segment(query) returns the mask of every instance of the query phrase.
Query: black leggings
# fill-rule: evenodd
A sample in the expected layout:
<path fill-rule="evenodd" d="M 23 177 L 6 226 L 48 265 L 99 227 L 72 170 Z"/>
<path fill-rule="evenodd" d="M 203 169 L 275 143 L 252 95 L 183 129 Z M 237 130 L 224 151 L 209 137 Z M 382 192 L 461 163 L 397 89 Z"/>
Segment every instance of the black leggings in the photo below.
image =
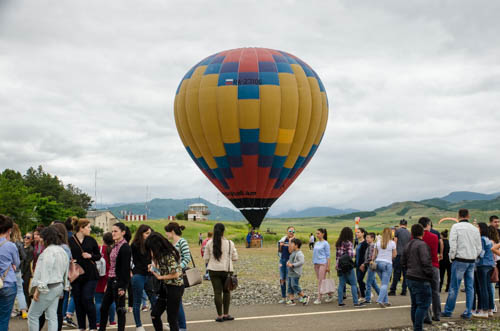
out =
<path fill-rule="evenodd" d="M 100 323 L 99 330 L 102 331 L 106 330 L 106 326 L 108 319 L 109 310 L 112 303 L 115 302 L 116 306 L 116 311 L 118 319 L 118 331 L 125 331 L 126 316 L 125 299 L 125 295 L 119 296 L 118 291 L 117 283 L 115 278 L 109 278 L 107 284 L 106 290 L 102 300 L 101 308 L 100 313 Z"/>
<path fill-rule="evenodd" d="M 161 316 L 166 309 L 167 314 L 167 318 L 169 325 L 170 331 L 179 331 L 179 326 L 178 319 L 179 309 L 183 293 L 184 293 L 184 286 L 166 285 L 162 283 L 158 298 L 151 312 L 151 317 L 152 321 L 155 331 L 163 331 L 163 324 L 161 318 Z"/>
<path fill-rule="evenodd" d="M 445 292 L 449 292 L 451 273 L 451 263 L 447 262 L 440 261 L 440 292 L 441 292 L 443 284 L 444 284 L 444 278 L 445 272 L 447 275 L 447 282 Z"/>
<path fill-rule="evenodd" d="M 229 309 L 231 297 L 230 291 L 226 290 L 224 286 L 228 276 L 229 276 L 229 272 L 223 271 L 215 271 L 209 270 L 209 274 L 211 282 L 213 287 L 214 293 L 214 299 L 218 316 L 226 315 L 229 314 Z"/>

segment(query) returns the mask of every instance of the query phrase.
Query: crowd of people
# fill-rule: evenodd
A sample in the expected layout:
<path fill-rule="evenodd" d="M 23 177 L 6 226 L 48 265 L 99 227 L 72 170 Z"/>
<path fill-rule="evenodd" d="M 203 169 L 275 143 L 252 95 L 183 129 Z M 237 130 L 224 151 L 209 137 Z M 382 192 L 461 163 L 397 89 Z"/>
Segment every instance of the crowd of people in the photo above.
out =
<path fill-rule="evenodd" d="M 106 326 L 117 324 L 118 330 L 124 330 L 126 321 L 126 297 L 138 331 L 143 331 L 141 311 L 147 310 L 145 302 L 148 298 L 151 306 L 151 320 L 155 330 L 163 330 L 162 314 L 166 312 L 170 330 L 187 330 L 186 319 L 182 299 L 186 284 L 185 271 L 193 259 L 187 240 L 181 236 L 185 226 L 170 221 L 164 228 L 164 236 L 145 224 L 140 225 L 133 237 L 128 227 L 120 222 L 113 225 L 111 232 L 104 234 L 100 246 L 91 234 L 90 220 L 69 217 L 65 222 L 57 221 L 46 227 L 41 226 L 23 236 L 18 226 L 8 216 L 0 215 L 0 330 L 7 330 L 14 304 L 17 299 L 18 311 L 12 314 L 28 321 L 29 331 L 39 331 L 46 322 L 50 331 L 60 330 L 65 323 L 83 330 L 106 330 Z M 333 263 L 327 229 L 321 228 L 309 236 L 309 248 L 313 250 L 312 259 L 318 287 L 313 304 L 317 305 L 334 301 L 336 296 L 339 307 L 346 306 L 346 287 L 350 286 L 354 308 L 362 308 L 371 303 L 376 294 L 376 302 L 382 309 L 391 306 L 390 297 L 395 296 L 400 281 L 401 296 L 406 296 L 409 290 L 411 305 L 411 319 L 415 330 L 423 330 L 423 324 L 452 316 L 463 279 L 465 284 L 466 308 L 461 318 L 490 318 L 496 310 L 495 294 L 500 258 L 499 217 L 491 216 L 488 224 L 471 222 L 468 210 L 460 209 L 456 225 L 440 233 L 434 229 L 430 218 L 422 217 L 408 230 L 406 220 L 402 219 L 396 229 L 384 228 L 381 234 L 368 232 L 363 228 L 344 227 L 335 242 L 335 259 Z M 224 237 L 225 226 L 218 222 L 205 240 L 199 235 L 202 256 L 206 269 L 205 279 L 210 280 L 213 287 L 217 323 L 235 319 L 229 314 L 231 295 L 230 281 L 238 255 L 234 242 Z M 289 226 L 285 236 L 278 241 L 279 266 L 282 303 L 290 306 L 309 303 L 311 295 L 306 295 L 299 284 L 306 258 L 301 250 L 302 241 L 295 236 L 295 227 Z M 447 278 L 445 289 L 448 295 L 443 311 L 440 298 L 446 274 Z M 338 276 L 337 287 L 330 273 L 332 269 Z M 71 318 L 76 313 L 76 324 Z"/>
<path fill-rule="evenodd" d="M 346 286 L 350 285 L 354 307 L 360 308 L 372 303 L 372 289 L 377 295 L 376 303 L 382 308 L 392 306 L 389 297 L 397 295 L 397 287 L 402 278 L 400 296 L 406 296 L 409 288 L 411 304 L 411 318 L 415 330 L 422 330 L 424 323 L 432 324 L 432 320 L 439 321 L 443 318 L 451 317 L 455 307 L 462 280 L 464 280 L 466 297 L 466 310 L 460 315 L 463 319 L 492 317 L 497 308 L 495 304 L 495 285 L 498 281 L 498 269 L 500 261 L 499 218 L 494 215 L 490 217 L 489 224 L 472 222 L 467 208 L 458 211 L 457 223 L 452 226 L 450 231 L 446 230 L 440 233 L 433 228 L 431 220 L 427 217 L 422 217 L 408 230 L 406 220 L 402 219 L 396 229 L 385 228 L 380 235 L 367 231 L 363 228 L 357 228 L 354 235 L 352 228 L 344 227 L 335 243 L 335 268 L 339 281 L 336 290 L 329 275 L 331 267 L 330 245 L 327 239 L 327 230 L 323 228 L 317 229 L 316 234 L 309 237 L 309 246 L 313 251 L 312 260 L 318 283 L 318 290 L 314 304 L 333 302 L 335 290 L 339 307 L 345 306 Z M 282 303 L 289 305 L 308 304 L 309 299 L 300 288 L 299 281 L 305 256 L 300 252 L 301 241 L 295 237 L 295 228 L 291 226 L 287 229 L 287 233 L 278 243 L 279 265 Z M 448 294 L 443 312 L 441 308 L 441 295 L 445 274 L 448 275 L 445 290 Z M 377 274 L 380 282 L 376 279 Z"/>
<path fill-rule="evenodd" d="M 186 284 L 185 271 L 192 259 L 187 240 L 181 236 L 185 228 L 174 221 L 165 226 L 165 236 L 153 230 L 149 225 L 141 224 L 133 237 L 129 229 L 124 223 L 118 222 L 112 226 L 112 231 L 104 234 L 101 247 L 91 235 L 90 221 L 86 219 L 68 218 L 65 222 L 57 221 L 46 227 L 40 226 L 22 237 L 18 226 L 8 216 L 0 215 L 0 330 L 7 330 L 12 315 L 27 319 L 29 331 L 40 331 L 46 322 L 49 331 L 60 331 L 64 323 L 81 330 L 106 330 L 106 326 L 117 324 L 118 330 L 125 330 L 126 316 L 126 297 L 136 325 L 136 331 L 144 331 L 140 312 L 145 310 L 145 296 L 149 299 L 151 306 L 151 320 L 155 330 L 163 330 L 162 314 L 166 312 L 170 330 L 187 330 L 186 318 L 182 302 L 182 298 Z M 218 223 L 214 226 L 212 238 L 203 243 L 203 256 L 214 291 L 214 299 L 217 313 L 216 322 L 230 321 L 234 319 L 229 313 L 230 299 L 231 294 L 225 282 L 234 270 L 233 263 L 239 258 L 233 242 L 224 237 L 224 224 Z M 12 312 L 16 299 L 19 312 Z M 76 324 L 71 318 L 76 313 Z"/>

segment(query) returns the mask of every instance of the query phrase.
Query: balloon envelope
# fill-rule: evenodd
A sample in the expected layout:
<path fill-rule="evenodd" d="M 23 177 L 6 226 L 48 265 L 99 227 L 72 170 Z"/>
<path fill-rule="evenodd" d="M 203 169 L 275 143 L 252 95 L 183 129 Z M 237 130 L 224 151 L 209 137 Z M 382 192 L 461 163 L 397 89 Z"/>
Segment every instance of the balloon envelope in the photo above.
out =
<path fill-rule="evenodd" d="M 295 180 L 309 162 L 319 146 L 326 127 L 328 115 L 328 103 L 325 89 L 319 77 L 311 67 L 297 57 L 285 52 L 262 48 L 240 48 L 217 53 L 202 60 L 187 72 L 177 89 L 174 108 L 177 130 L 187 151 L 195 163 L 210 180 L 242 213 L 253 227 L 259 227 L 269 208 Z"/>

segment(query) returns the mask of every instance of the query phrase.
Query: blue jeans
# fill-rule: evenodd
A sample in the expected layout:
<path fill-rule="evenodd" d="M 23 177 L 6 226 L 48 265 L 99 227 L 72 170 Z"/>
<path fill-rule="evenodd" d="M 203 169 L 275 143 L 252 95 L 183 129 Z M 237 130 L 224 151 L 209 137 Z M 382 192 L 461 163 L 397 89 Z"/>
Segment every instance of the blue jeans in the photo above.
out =
<path fill-rule="evenodd" d="M 142 326 L 142 322 L 140 317 L 141 309 L 141 304 L 143 300 L 143 293 L 146 289 L 146 292 L 153 307 L 156 301 L 156 298 L 153 293 L 152 289 L 152 285 L 151 281 L 150 276 L 138 274 L 133 275 L 131 282 L 133 293 L 133 313 L 135 322 L 137 327 Z"/>
<path fill-rule="evenodd" d="M 288 293 L 290 295 L 297 295 L 302 292 L 302 290 L 299 284 L 299 281 L 300 277 L 287 277 Z"/>
<path fill-rule="evenodd" d="M 65 314 L 69 314 L 73 315 L 75 311 L 75 304 L 72 291 L 71 293 L 70 291 L 68 294 L 66 305 Z M 64 308 L 64 302 L 63 304 L 63 310 Z"/>
<path fill-rule="evenodd" d="M 282 298 L 286 298 L 287 291 L 286 286 L 286 281 L 288 272 L 287 265 L 286 267 L 287 260 L 282 260 L 281 258 L 279 264 L 280 278 L 281 294 Z"/>
<path fill-rule="evenodd" d="M 185 329 L 187 329 L 185 313 L 183 308 L 182 299 L 181 297 L 181 299 L 179 308 L 178 319 L 179 329 L 187 330 Z"/>
<path fill-rule="evenodd" d="M 466 311 L 462 314 L 466 317 L 470 318 L 472 313 L 472 308 L 474 293 L 474 289 L 473 285 L 474 281 L 474 267 L 475 263 L 469 263 L 465 262 L 453 261 L 451 269 L 451 282 L 449 291 L 444 311 L 444 316 L 451 316 L 451 315 L 455 308 L 457 297 L 459 293 L 462 279 L 464 279 L 465 284 L 466 296 Z"/>
<path fill-rule="evenodd" d="M 376 270 L 378 275 L 381 280 L 381 285 L 379 295 L 377 301 L 379 303 L 388 303 L 388 287 L 392 271 L 392 263 L 387 262 L 383 261 L 376 261 L 377 265 L 377 270 Z"/>
<path fill-rule="evenodd" d="M 423 323 L 426 316 L 431 303 L 432 295 L 431 285 L 429 281 L 419 281 L 408 279 L 406 279 L 407 285 L 410 291 L 411 301 L 411 318 L 413 325 L 415 331 L 419 331 L 423 330 Z"/>
<path fill-rule="evenodd" d="M 356 283 L 355 273 L 354 269 L 351 269 L 351 271 L 347 273 L 339 273 L 338 297 L 338 303 L 341 304 L 343 303 L 344 288 L 347 282 L 351 287 L 351 291 L 353 298 L 353 303 L 356 304 L 358 303 L 358 289 Z"/>
<path fill-rule="evenodd" d="M 365 300 L 369 302 L 371 301 L 371 291 L 372 287 L 379 296 L 380 290 L 376 281 L 376 272 L 368 268 L 367 274 L 368 274 L 367 278 L 365 296 Z"/>
<path fill-rule="evenodd" d="M 96 292 L 94 297 L 95 301 L 96 311 L 96 320 L 99 324 L 100 322 L 100 311 L 102 303 L 102 300 L 104 296 L 104 293 L 102 293 Z M 114 301 L 110 306 L 109 315 L 109 321 L 110 323 L 115 322 L 116 305 Z"/>
<path fill-rule="evenodd" d="M 0 330 L 8 330 L 9 323 L 11 316 L 12 308 L 13 308 L 17 292 L 17 284 L 13 284 L 13 286 L 5 287 L 0 290 Z"/>
<path fill-rule="evenodd" d="M 491 288 L 490 284 L 491 274 L 494 268 L 490 266 L 477 266 L 478 286 L 478 300 L 479 302 L 478 309 L 485 311 L 490 310 L 490 302 L 489 295 L 490 297 Z"/>
<path fill-rule="evenodd" d="M 18 301 L 18 306 L 19 310 L 23 311 L 28 309 L 25 296 L 24 294 L 23 285 L 23 280 L 21 274 L 21 272 L 16 272 L 17 284 L 17 293 L 16 297 Z"/>

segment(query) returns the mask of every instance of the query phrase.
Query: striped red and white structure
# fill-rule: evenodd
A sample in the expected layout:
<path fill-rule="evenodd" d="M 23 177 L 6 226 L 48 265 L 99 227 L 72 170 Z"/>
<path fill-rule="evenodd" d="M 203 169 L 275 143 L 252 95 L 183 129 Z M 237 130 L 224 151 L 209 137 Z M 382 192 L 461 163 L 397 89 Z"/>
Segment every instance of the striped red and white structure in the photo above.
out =
<path fill-rule="evenodd" d="M 130 215 L 125 215 L 125 220 L 128 221 L 146 221 L 147 219 L 147 215 L 145 214 L 141 215 L 137 215 L 129 214 Z"/>

